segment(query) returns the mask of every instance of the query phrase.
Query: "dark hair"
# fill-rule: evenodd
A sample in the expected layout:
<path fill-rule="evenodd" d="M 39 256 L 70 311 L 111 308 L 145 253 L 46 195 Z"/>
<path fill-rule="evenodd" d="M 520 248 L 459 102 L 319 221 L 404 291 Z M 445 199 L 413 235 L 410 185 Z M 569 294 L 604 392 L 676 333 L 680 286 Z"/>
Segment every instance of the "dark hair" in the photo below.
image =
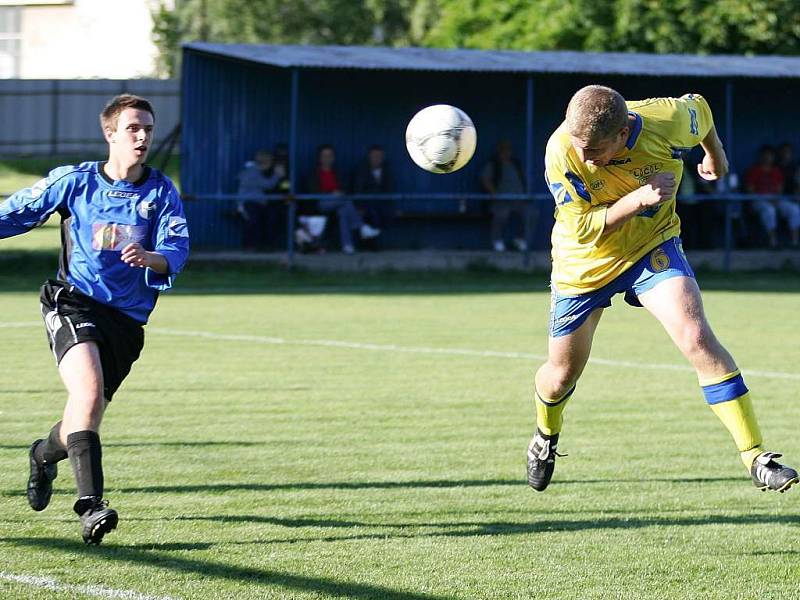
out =
<path fill-rule="evenodd" d="M 318 162 L 320 158 L 323 151 L 327 150 L 331 150 L 335 155 L 335 149 L 332 144 L 326 143 L 318 146 L 316 155 L 317 157 Z"/>
<path fill-rule="evenodd" d="M 369 146 L 368 151 L 368 152 L 377 151 L 384 151 L 384 149 L 382 145 L 378 144 L 373 144 Z"/>
<path fill-rule="evenodd" d="M 149 112 L 155 120 L 154 112 L 149 101 L 141 97 L 130 94 L 120 94 L 111 99 L 106 105 L 100 115 L 100 123 L 103 130 L 107 128 L 115 130 L 118 123 L 119 116 L 126 108 L 132 108 Z"/>
<path fill-rule="evenodd" d="M 760 146 L 759 151 L 758 150 L 759 155 L 769 152 L 775 154 L 776 150 L 774 146 L 767 144 Z"/>

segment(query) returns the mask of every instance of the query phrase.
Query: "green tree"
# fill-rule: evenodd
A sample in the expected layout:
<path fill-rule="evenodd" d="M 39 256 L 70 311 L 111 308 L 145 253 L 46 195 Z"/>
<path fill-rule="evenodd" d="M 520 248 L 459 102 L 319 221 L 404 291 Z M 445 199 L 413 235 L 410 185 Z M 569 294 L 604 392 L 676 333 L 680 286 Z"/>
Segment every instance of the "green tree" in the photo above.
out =
<path fill-rule="evenodd" d="M 173 9 L 162 3 L 154 10 L 154 38 L 161 52 L 161 72 L 174 77 L 179 67 L 180 43 L 201 40 L 217 42 L 364 45 L 455 47 L 468 48 L 534 50 L 575 50 L 707 54 L 800 54 L 800 0 L 558 0 L 292 0 L 175 0 Z"/>
<path fill-rule="evenodd" d="M 187 41 L 200 41 L 242 43 L 309 44 L 373 45 L 407 45 L 412 41 L 409 37 L 410 22 L 417 0 L 264 0 L 176 0 L 171 9 L 162 1 L 153 12 L 154 28 L 154 40 L 161 53 L 160 71 L 166 75 L 175 75 L 179 67 L 180 43 Z"/>
<path fill-rule="evenodd" d="M 437 21 L 423 36 L 422 41 L 427 45 L 444 47 L 499 48 L 530 50 L 574 50 L 694 53 L 765 54 L 800 54 L 800 3 L 796 0 L 675 0 L 666 3 L 660 0 L 440 0 L 437 4 Z"/>

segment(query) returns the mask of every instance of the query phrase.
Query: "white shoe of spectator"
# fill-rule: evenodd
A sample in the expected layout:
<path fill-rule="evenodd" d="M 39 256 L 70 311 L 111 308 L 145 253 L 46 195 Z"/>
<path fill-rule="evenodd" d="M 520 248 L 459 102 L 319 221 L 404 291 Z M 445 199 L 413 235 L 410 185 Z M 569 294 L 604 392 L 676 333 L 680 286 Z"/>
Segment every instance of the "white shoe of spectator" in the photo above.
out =
<path fill-rule="evenodd" d="M 362 239 L 369 239 L 374 238 L 380 235 L 381 230 L 373 227 L 367 224 L 363 224 L 360 229 L 360 235 Z"/>
<path fill-rule="evenodd" d="M 499 252 L 504 252 L 506 251 L 506 247 L 503 241 L 501 240 L 496 240 L 493 245 L 494 251 Z"/>
<path fill-rule="evenodd" d="M 342 251 L 344 254 L 351 255 L 355 253 L 355 248 L 351 245 L 346 245 L 342 247 Z"/>
<path fill-rule="evenodd" d="M 525 252 L 528 250 L 528 246 L 526 241 L 524 239 L 520 238 L 516 238 L 515 240 L 514 238 L 514 245 L 516 249 L 520 252 Z"/>

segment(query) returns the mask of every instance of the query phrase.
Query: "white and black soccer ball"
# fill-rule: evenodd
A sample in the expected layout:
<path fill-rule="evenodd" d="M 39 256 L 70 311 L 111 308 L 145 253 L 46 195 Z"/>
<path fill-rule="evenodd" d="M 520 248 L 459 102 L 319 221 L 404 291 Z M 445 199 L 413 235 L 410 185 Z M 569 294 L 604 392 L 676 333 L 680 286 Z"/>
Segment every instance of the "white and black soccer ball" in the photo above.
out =
<path fill-rule="evenodd" d="M 456 171 L 466 165 L 474 154 L 477 136 L 474 124 L 465 112 L 451 105 L 441 104 L 427 107 L 419 111 L 410 121 L 406 130 L 406 146 L 411 159 L 420 167 L 432 173 L 448 173 Z"/>

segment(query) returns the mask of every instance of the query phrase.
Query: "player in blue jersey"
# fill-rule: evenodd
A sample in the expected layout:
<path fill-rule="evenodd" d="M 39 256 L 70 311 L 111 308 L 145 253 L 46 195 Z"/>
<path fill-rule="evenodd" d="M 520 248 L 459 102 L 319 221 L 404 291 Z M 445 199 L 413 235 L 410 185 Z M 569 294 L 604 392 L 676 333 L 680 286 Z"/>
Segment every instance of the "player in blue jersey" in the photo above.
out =
<path fill-rule="evenodd" d="M 188 258 L 189 236 L 181 200 L 172 182 L 163 174 L 144 164 L 153 138 L 154 112 L 148 100 L 128 94 L 112 98 L 99 117 L 109 149 L 108 161 L 60 167 L 29 188 L 21 190 L 0 205 L 0 238 L 21 234 L 45 222 L 54 212 L 60 214 L 62 247 L 57 277 L 44 283 L 41 292 L 41 307 L 49 342 L 68 396 L 62 420 L 54 425 L 46 438 L 34 441 L 29 450 L 30 474 L 27 492 L 30 507 L 39 512 L 49 505 L 58 462 L 70 458 L 79 494 L 73 510 L 79 515 L 84 542 L 97 544 L 117 525 L 118 515 L 104 499 L 102 457 L 99 429 L 105 408 L 139 356 L 144 340 L 144 327 L 161 291 L 169 289 Z"/>

